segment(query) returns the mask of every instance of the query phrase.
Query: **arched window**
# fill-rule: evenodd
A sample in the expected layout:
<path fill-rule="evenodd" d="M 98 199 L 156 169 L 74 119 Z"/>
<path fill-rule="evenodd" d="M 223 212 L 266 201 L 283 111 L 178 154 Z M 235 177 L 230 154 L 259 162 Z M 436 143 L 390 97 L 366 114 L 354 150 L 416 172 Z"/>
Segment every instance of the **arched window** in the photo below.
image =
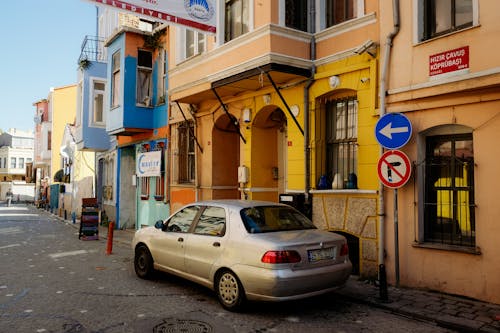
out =
<path fill-rule="evenodd" d="M 422 188 L 421 195 L 421 226 L 424 230 L 420 234 L 420 240 L 429 243 L 435 243 L 466 247 L 475 247 L 475 213 L 474 190 L 474 155 L 472 130 L 468 127 L 457 125 L 447 125 L 433 128 L 423 133 L 420 138 L 420 156 L 425 158 L 419 169 L 423 176 L 420 184 Z"/>

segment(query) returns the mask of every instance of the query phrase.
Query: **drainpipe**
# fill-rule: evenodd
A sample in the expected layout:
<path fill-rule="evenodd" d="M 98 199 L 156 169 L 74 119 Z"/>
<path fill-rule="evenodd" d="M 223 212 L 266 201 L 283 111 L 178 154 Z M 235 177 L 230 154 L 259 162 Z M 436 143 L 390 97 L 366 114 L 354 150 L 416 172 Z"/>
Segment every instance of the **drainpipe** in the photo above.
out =
<path fill-rule="evenodd" d="M 393 31 L 388 34 L 386 38 L 386 45 L 381 72 L 381 78 L 379 87 L 380 109 L 380 117 L 386 114 L 386 95 L 388 75 L 388 70 L 390 59 L 392 44 L 393 40 L 400 30 L 399 0 L 393 0 Z M 384 261 L 385 235 L 385 219 L 384 186 L 380 181 L 379 188 L 379 219 L 380 223 L 379 228 L 379 234 L 380 240 L 378 258 L 380 270 L 379 271 L 379 281 L 386 281 Z M 381 289 L 381 298 L 387 301 L 387 292 L 385 289 L 385 294 L 384 296 Z M 380 148 L 380 157 L 385 152 L 382 146 Z"/>
<path fill-rule="evenodd" d="M 310 55 L 312 63 L 311 70 L 311 75 L 304 88 L 304 133 L 305 175 L 305 204 L 308 208 L 310 204 L 309 191 L 311 187 L 310 180 L 310 147 L 309 143 L 310 139 L 309 125 L 310 121 L 309 104 L 309 90 L 314 82 L 314 77 L 316 68 L 314 63 L 316 56 L 316 49 L 314 32 L 315 30 L 315 2 L 310 0 L 309 16 L 310 14 L 310 25 L 308 30 L 312 32 L 312 36 L 310 44 Z M 312 216 L 312 210 L 308 210 L 310 219 Z"/>

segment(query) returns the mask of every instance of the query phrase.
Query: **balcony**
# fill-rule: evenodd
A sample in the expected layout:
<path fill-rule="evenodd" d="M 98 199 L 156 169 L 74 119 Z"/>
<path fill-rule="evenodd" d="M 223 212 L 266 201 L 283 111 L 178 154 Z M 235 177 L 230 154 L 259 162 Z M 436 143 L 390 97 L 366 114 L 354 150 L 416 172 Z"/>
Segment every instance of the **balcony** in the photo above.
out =
<path fill-rule="evenodd" d="M 78 65 L 82 66 L 87 62 L 107 62 L 106 56 L 107 57 L 104 38 L 99 37 L 95 36 L 85 36 L 84 40 L 83 40 L 81 48 L 81 52 L 78 61 Z"/>

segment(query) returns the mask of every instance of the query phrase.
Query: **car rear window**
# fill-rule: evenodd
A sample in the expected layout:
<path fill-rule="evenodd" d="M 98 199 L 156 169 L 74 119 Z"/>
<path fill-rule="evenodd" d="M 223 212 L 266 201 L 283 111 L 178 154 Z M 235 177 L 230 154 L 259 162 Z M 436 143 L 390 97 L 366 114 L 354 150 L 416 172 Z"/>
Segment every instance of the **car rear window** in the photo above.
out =
<path fill-rule="evenodd" d="M 260 233 L 293 230 L 315 229 L 316 228 L 308 218 L 298 211 L 290 207 L 278 206 L 258 206 L 256 207 L 245 208 L 240 211 L 241 217 L 246 229 L 250 233 Z"/>

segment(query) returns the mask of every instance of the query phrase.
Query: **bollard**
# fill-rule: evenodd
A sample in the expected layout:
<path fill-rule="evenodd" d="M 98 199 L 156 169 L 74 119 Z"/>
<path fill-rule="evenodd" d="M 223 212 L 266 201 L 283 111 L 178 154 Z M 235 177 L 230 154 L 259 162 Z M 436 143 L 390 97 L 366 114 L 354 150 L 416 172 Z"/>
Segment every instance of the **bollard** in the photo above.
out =
<path fill-rule="evenodd" d="M 107 246 L 106 251 L 106 255 L 111 255 L 112 253 L 113 234 L 114 230 L 115 223 L 112 221 L 111 221 L 108 226 Z"/>

